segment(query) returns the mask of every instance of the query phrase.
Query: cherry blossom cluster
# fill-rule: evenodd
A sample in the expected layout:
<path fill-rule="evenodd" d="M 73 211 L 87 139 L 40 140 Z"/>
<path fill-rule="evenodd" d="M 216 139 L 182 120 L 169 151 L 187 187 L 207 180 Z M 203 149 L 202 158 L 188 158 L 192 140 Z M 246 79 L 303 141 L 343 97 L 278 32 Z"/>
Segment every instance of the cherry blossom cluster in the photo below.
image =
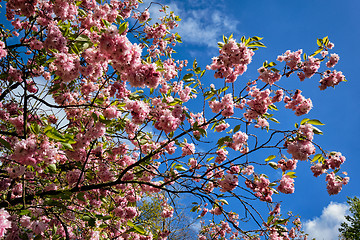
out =
<path fill-rule="evenodd" d="M 268 89 L 261 91 L 255 86 L 252 87 L 247 89 L 249 91 L 248 95 L 252 98 L 245 103 L 249 106 L 249 107 L 243 115 L 249 121 L 254 120 L 266 113 L 268 110 L 269 104 L 270 106 L 273 102 L 270 96 L 271 91 Z"/>
<path fill-rule="evenodd" d="M 7 56 L 7 52 L 5 48 L 5 43 L 2 41 L 0 41 L 0 59 L 6 57 Z"/>
<path fill-rule="evenodd" d="M 346 177 L 342 178 L 338 176 L 337 177 L 333 171 L 332 173 L 328 174 L 327 175 L 325 180 L 327 181 L 327 190 L 330 196 L 331 195 L 338 194 L 341 190 L 344 184 L 345 186 L 349 181 L 349 177 Z"/>
<path fill-rule="evenodd" d="M 272 200 L 273 190 L 269 187 L 270 183 L 269 179 L 263 176 L 258 177 L 256 176 L 253 181 L 252 181 L 248 179 L 245 182 L 246 186 L 252 190 L 254 193 L 255 191 L 255 196 L 259 198 L 260 200 L 268 202 L 272 202 Z"/>
<path fill-rule="evenodd" d="M 335 70 L 331 71 L 327 71 L 320 81 L 320 87 L 319 85 L 320 90 L 324 90 L 328 87 L 333 87 L 337 85 L 341 82 L 345 80 L 345 76 L 343 75 L 341 71 L 338 72 Z"/>
<path fill-rule="evenodd" d="M 292 178 L 288 175 L 283 175 L 279 183 L 280 183 L 276 190 L 278 190 L 283 193 L 288 194 L 294 193 L 295 189 L 294 188 L 294 179 Z"/>
<path fill-rule="evenodd" d="M 281 74 L 277 71 L 272 71 L 271 69 L 263 67 L 262 67 L 258 69 L 259 75 L 260 73 L 259 79 L 260 79 L 264 82 L 270 85 L 274 85 L 273 84 L 281 79 Z"/>
<path fill-rule="evenodd" d="M 284 61 L 288 67 L 292 70 L 297 70 L 301 64 L 302 63 L 301 59 L 302 49 L 299 50 L 295 52 L 291 52 L 290 50 L 287 50 L 284 54 L 277 57 L 277 61 L 282 62 Z"/>
<path fill-rule="evenodd" d="M 232 94 L 228 94 L 223 97 L 222 97 L 220 102 L 216 100 L 212 101 L 209 102 L 209 105 L 212 110 L 214 113 L 218 113 L 221 111 L 222 111 L 221 113 L 224 117 L 228 117 L 233 115 L 234 113 L 234 103 L 233 99 Z"/>
<path fill-rule="evenodd" d="M 306 114 L 311 110 L 313 106 L 312 102 L 310 98 L 306 99 L 301 94 L 302 91 L 298 89 L 297 89 L 295 93 L 291 98 L 287 96 L 284 97 L 284 102 L 286 103 L 285 107 L 294 111 L 295 111 L 295 115 L 300 116 Z"/>
<path fill-rule="evenodd" d="M 339 152 L 331 152 L 331 153 L 327 155 L 325 159 L 323 159 L 323 161 L 317 163 L 312 166 L 311 165 L 311 170 L 313 173 L 315 177 L 319 176 L 324 173 L 328 170 L 331 169 L 335 170 L 340 168 L 341 164 L 342 164 L 345 162 L 346 158 Z"/>
<path fill-rule="evenodd" d="M 242 230 L 238 232 L 240 217 L 229 208 L 226 198 L 242 196 L 239 191 L 271 204 L 275 192 L 289 194 L 294 192 L 293 174 L 285 171 L 295 170 L 299 160 L 305 160 L 315 153 L 314 141 L 314 128 L 309 123 L 302 124 L 297 131 L 283 131 L 270 129 L 268 120 L 275 120 L 268 111 L 276 108 L 275 103 L 282 101 L 299 116 L 308 113 L 312 107 L 312 101 L 303 97 L 299 89 L 294 93 L 280 86 L 281 77 L 297 72 L 301 80 L 320 74 L 321 91 L 346 79 L 336 70 L 319 73 L 320 62 L 328 57 L 327 67 L 332 68 L 339 62 L 339 55 L 326 53 L 334 46 L 330 42 L 322 47 L 322 59 L 308 57 L 301 61 L 302 50 L 285 52 L 277 61 L 286 63 L 283 76 L 271 63 L 258 69 L 259 77 L 240 88 L 232 83 L 247 70 L 254 54 L 255 46 L 262 46 L 257 37 L 245 39 L 239 44 L 231 37 L 220 44 L 219 54 L 206 69 L 215 71 L 214 78 L 223 78 L 225 87 L 215 91 L 215 83 L 210 86 L 212 96 L 205 94 L 204 72 L 194 60 L 193 69 L 185 69 L 188 60 L 175 61 L 173 47 L 182 39 L 175 33 L 179 18 L 165 6 L 151 4 L 145 8 L 139 8 L 141 1 L 133 0 L 96 1 L 92 0 L 75 1 L 47 0 L 7 0 L 6 15 L 12 29 L 1 28 L 0 52 L 1 84 L 0 106 L 1 156 L 0 192 L 3 198 L 0 204 L 0 237 L 8 239 L 137 239 L 142 240 L 167 239 L 171 232 L 166 223 L 176 217 L 176 208 L 166 196 L 182 193 L 182 189 L 197 196 L 202 201 L 194 208 L 204 220 L 199 240 L 209 236 L 213 239 L 250 239 L 250 233 Z M 329 195 L 337 194 L 350 178 L 334 176 L 346 158 L 339 153 L 333 152 L 319 159 L 311 168 L 315 176 L 334 169 L 326 177 Z M 272 166 L 280 168 L 283 174 L 281 179 L 273 180 L 261 173 L 262 163 L 255 169 L 256 160 L 252 159 L 252 153 L 263 148 L 281 148 L 282 142 L 293 159 L 284 157 Z M 268 235 L 272 239 L 286 239 L 298 237 L 295 232 L 300 230 L 300 223 L 288 230 L 284 224 L 276 224 L 280 217 L 280 206 L 276 206 L 269 219 L 259 230 L 260 236 Z M 164 223 L 159 230 L 138 220 L 145 216 L 138 202 L 154 195 L 154 202 L 159 204 L 158 218 Z M 286 136 L 275 147 L 268 144 L 260 145 L 260 139 L 252 131 L 252 126 L 265 129 L 275 135 L 280 133 Z M 153 5 L 161 6 L 159 19 L 150 21 Z M 204 95 L 203 106 L 191 105 L 198 95 Z M 211 139 L 213 134 L 220 137 L 216 147 Z M 213 214 L 209 225 L 204 222 L 210 218 L 207 213 Z M 209 151 L 201 149 L 206 144 L 211 147 Z M 246 210 L 246 214 L 253 212 L 251 207 Z M 215 130 L 207 132 L 209 125 Z M 243 189 L 244 183 L 251 191 Z M 250 200 L 244 204 L 252 206 Z M 183 71 L 193 72 L 184 75 Z"/>
<path fill-rule="evenodd" d="M 248 136 L 246 133 L 239 131 L 234 134 L 233 134 L 232 138 L 232 142 L 227 142 L 226 145 L 231 148 L 235 150 L 235 151 L 239 151 L 243 153 L 245 153 L 248 151 L 247 144 Z"/>
<path fill-rule="evenodd" d="M 226 42 L 219 51 L 220 55 L 212 59 L 212 64 L 206 67 L 209 69 L 216 71 L 214 75 L 215 78 L 225 78 L 225 82 L 229 82 L 230 83 L 235 82 L 238 76 L 243 74 L 247 69 L 247 65 L 251 63 L 254 52 L 250 49 L 246 47 L 244 43 L 237 43 L 235 39 L 230 39 L 227 44 Z"/>

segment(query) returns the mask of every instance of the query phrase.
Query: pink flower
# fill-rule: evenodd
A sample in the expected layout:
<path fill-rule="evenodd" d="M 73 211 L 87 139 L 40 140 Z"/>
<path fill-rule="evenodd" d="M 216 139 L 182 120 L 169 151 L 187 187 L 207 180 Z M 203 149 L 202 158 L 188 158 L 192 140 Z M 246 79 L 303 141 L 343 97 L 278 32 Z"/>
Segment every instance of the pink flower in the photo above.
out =
<path fill-rule="evenodd" d="M 254 170 L 254 166 L 250 165 L 246 166 L 246 167 L 242 169 L 241 173 L 245 175 L 249 175 L 253 174 Z"/>
<path fill-rule="evenodd" d="M 11 216 L 10 215 L 6 210 L 2 209 L 0 209 L 0 237 L 4 237 L 5 233 L 6 233 L 6 229 L 10 228 L 11 226 L 11 222 L 7 219 Z"/>
<path fill-rule="evenodd" d="M 280 181 L 280 185 L 276 188 L 281 192 L 286 194 L 290 194 L 294 192 L 294 179 L 287 175 L 283 175 L 281 180 Z"/>
<path fill-rule="evenodd" d="M 195 153 L 195 146 L 193 143 L 189 144 L 189 143 L 185 143 L 185 144 L 182 148 L 182 156 L 184 156 L 191 155 Z"/>
<path fill-rule="evenodd" d="M 258 69 L 259 75 L 260 73 L 259 79 L 260 79 L 264 82 L 270 85 L 272 85 L 276 82 L 280 80 L 281 76 L 281 74 L 279 72 L 275 71 L 275 72 L 267 68 L 263 67 L 262 67 Z"/>
<path fill-rule="evenodd" d="M 1 41 L 0 42 L 0 59 L 7 56 L 7 50 L 5 48 L 5 43 Z"/>
<path fill-rule="evenodd" d="M 287 148 L 287 152 L 292 155 L 292 158 L 298 160 L 307 160 L 307 158 L 311 155 L 315 153 L 315 148 L 313 144 L 309 141 L 305 140 L 296 140 L 294 141 L 289 141 L 285 143 L 285 144 Z"/>
<path fill-rule="evenodd" d="M 47 224 L 41 221 L 36 221 L 32 223 L 31 227 L 34 233 L 34 234 L 38 235 L 44 232 L 47 226 Z"/>
<path fill-rule="evenodd" d="M 166 218 L 172 217 L 173 215 L 174 209 L 171 207 L 167 207 L 165 208 L 164 208 L 161 214 L 161 217 Z"/>
<path fill-rule="evenodd" d="M 286 162 L 285 159 L 282 159 L 278 161 L 278 165 L 277 166 L 282 169 L 283 173 L 284 172 L 288 170 L 294 170 L 296 169 L 297 161 L 297 160 L 288 159 Z"/>
<path fill-rule="evenodd" d="M 325 180 L 327 181 L 327 190 L 329 194 L 329 195 L 333 195 L 337 194 L 341 191 L 342 187 L 342 186 L 347 184 L 349 180 L 349 177 L 342 178 L 338 176 L 337 177 L 333 171 L 332 173 L 328 174 L 327 175 Z"/>
<path fill-rule="evenodd" d="M 223 179 L 219 181 L 218 182 L 221 187 L 220 191 L 223 192 L 231 191 L 235 189 L 238 184 L 238 180 L 237 176 L 236 176 L 232 174 L 229 174 L 225 175 L 224 179 Z"/>
<path fill-rule="evenodd" d="M 226 160 L 228 152 L 226 149 L 222 148 L 216 151 L 217 156 L 215 160 L 215 162 L 220 164 L 224 161 Z"/>
<path fill-rule="evenodd" d="M 334 67 L 338 62 L 340 58 L 338 55 L 339 54 L 334 54 L 336 53 L 332 54 L 331 53 L 329 61 L 326 63 L 326 66 L 329 68 Z"/>
<path fill-rule="evenodd" d="M 326 73 L 319 82 L 321 85 L 319 86 L 320 90 L 324 90 L 328 87 L 333 87 L 337 85 L 341 82 L 345 80 L 345 77 L 340 70 L 338 73 L 336 70 L 332 71 L 333 72 L 327 71 L 330 73 Z"/>
<path fill-rule="evenodd" d="M 222 132 L 223 131 L 230 126 L 228 123 L 222 123 L 218 125 L 215 127 L 216 132 Z"/>

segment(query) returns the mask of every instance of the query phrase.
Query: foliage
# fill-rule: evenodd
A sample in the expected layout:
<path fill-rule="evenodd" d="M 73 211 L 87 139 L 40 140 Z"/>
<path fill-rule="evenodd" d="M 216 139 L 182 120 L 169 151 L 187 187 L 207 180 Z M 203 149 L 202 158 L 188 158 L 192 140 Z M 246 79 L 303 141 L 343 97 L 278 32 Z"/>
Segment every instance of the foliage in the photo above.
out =
<path fill-rule="evenodd" d="M 348 197 L 348 199 L 347 203 L 348 203 L 350 207 L 349 212 L 350 210 L 351 215 L 349 215 L 345 216 L 346 222 L 341 223 L 341 227 L 339 228 L 341 239 L 349 240 L 353 240 L 360 239 L 360 234 L 359 236 L 360 230 L 360 199 L 356 197 L 352 198 Z"/>
<path fill-rule="evenodd" d="M 346 159 L 340 152 L 327 151 L 315 142 L 315 137 L 323 133 L 318 127 L 324 124 L 319 120 L 304 118 L 291 129 L 284 130 L 276 118 L 279 111 L 292 110 L 297 117 L 305 115 L 313 108 L 311 99 L 303 97 L 301 89 L 291 90 L 281 85 L 283 79 L 291 78 L 309 81 L 318 78 L 320 91 L 347 81 L 342 73 L 333 69 L 340 57 L 331 51 L 334 46 L 327 37 L 317 39 L 317 50 L 311 54 L 287 51 L 272 62 L 265 61 L 258 71 L 258 78 L 248 81 L 242 78 L 256 51 L 265 46 L 260 36 L 242 37 L 238 42 L 232 35 L 219 42 L 219 55 L 205 68 L 193 60 L 175 60 L 175 46 L 182 41 L 176 29 L 181 19 L 165 6 L 154 3 L 144 6 L 141 0 L 67 0 L 8 0 L 3 3 L 7 19 L 0 27 L 0 162 L 0 237 L 14 239 L 165 239 L 172 234 L 171 224 L 161 224 L 176 218 L 177 205 L 171 204 L 172 197 L 179 195 L 191 200 L 191 216 L 202 224 L 198 239 L 304 239 L 299 218 L 290 214 L 281 214 L 278 194 L 293 194 L 297 163 L 309 164 L 314 176 L 326 175 L 327 190 L 330 195 L 339 193 L 350 178 L 339 175 L 340 166 Z M 159 19 L 151 19 L 149 9 L 159 7 L 162 15 Z M 149 209 L 143 202 L 150 196 L 157 205 L 155 209 Z M 257 153 L 270 153 L 259 160 Z M 211 85 L 205 79 L 212 79 L 216 78 Z M 152 213 L 161 213 L 157 220 Z"/>

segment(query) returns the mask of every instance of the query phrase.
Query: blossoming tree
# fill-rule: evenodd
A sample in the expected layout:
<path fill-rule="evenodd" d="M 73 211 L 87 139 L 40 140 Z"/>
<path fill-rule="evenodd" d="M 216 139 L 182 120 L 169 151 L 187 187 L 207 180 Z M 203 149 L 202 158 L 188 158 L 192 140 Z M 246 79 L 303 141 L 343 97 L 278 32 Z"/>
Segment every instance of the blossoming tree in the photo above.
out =
<path fill-rule="evenodd" d="M 203 220 L 198 239 L 293 239 L 302 238 L 300 219 L 282 213 L 274 194 L 290 194 L 294 192 L 295 169 L 298 164 L 309 161 L 315 177 L 325 173 L 329 195 L 337 194 L 350 178 L 338 175 L 345 158 L 338 152 L 328 152 L 315 142 L 315 136 L 322 133 L 315 125 L 323 125 L 319 120 L 305 118 L 292 129 L 283 130 L 275 118 L 277 107 L 281 104 L 298 116 L 305 115 L 313 108 L 311 100 L 302 95 L 302 91 L 286 89 L 280 85 L 283 78 L 304 79 L 320 79 L 320 91 L 346 80 L 341 72 L 332 69 L 339 59 L 337 54 L 329 52 L 334 46 L 327 37 L 317 40 L 318 49 L 310 55 L 303 54 L 301 49 L 295 52 L 287 51 L 274 62 L 265 62 L 258 70 L 258 78 L 248 81 L 241 78 L 258 47 L 264 47 L 260 37 L 243 37 L 238 41 L 231 36 L 219 43 L 219 55 L 203 70 L 194 60 L 189 67 L 187 61 L 175 60 L 174 46 L 182 40 L 176 30 L 180 18 L 168 10 L 166 6 L 161 6 L 162 18 L 151 20 L 149 10 L 156 2 L 141 8 L 142 0 L 7 0 L 5 4 L 7 22 L 0 26 L 0 147 L 1 151 L 0 180 L 0 237 L 7 239 L 166 239 L 170 233 L 165 225 L 155 229 L 135 221 L 139 214 L 139 201 L 150 196 L 161 204 L 161 219 L 171 218 L 175 211 L 170 202 L 173 195 L 186 195 L 193 203 L 191 211 Z M 264 149 L 274 154 L 255 161 L 250 156 Z M 271 204 L 270 212 L 263 212 L 254 207 L 255 201 Z M 265 175 L 269 170 L 283 174 L 280 179 Z M 208 84 L 202 79 L 212 78 L 211 71 L 216 80 L 212 85 Z M 251 219 L 255 223 L 248 228 L 241 221 Z"/>

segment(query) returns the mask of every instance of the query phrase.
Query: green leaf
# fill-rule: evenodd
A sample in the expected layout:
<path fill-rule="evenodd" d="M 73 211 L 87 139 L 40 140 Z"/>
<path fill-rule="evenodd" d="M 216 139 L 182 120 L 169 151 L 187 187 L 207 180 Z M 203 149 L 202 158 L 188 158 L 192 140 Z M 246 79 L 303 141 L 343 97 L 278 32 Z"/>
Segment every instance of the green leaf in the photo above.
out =
<path fill-rule="evenodd" d="M 64 141 L 66 140 L 62 134 L 58 132 L 55 128 L 52 128 L 44 133 L 50 138 L 54 140 L 60 141 Z"/>
<path fill-rule="evenodd" d="M 223 35 L 223 41 L 226 45 L 228 43 L 228 39 L 224 36 L 226 35 Z"/>
<path fill-rule="evenodd" d="M 176 169 L 180 171 L 187 171 L 187 169 L 180 164 L 178 164 L 175 166 L 175 170 Z"/>
<path fill-rule="evenodd" d="M 269 162 L 268 165 L 275 169 L 278 169 L 277 163 L 273 162 Z"/>
<path fill-rule="evenodd" d="M 295 172 L 289 172 L 285 174 L 287 175 L 291 178 L 296 178 Z"/>
<path fill-rule="evenodd" d="M 318 37 L 317 41 L 317 45 L 320 47 L 322 47 L 322 39 L 319 39 Z"/>
<path fill-rule="evenodd" d="M 312 162 L 314 162 L 324 157 L 321 156 L 323 155 L 321 154 L 316 154 L 311 161 Z"/>
<path fill-rule="evenodd" d="M 311 57 L 315 56 L 323 50 L 324 49 L 320 48 L 317 50 L 312 54 L 309 56 Z"/>
<path fill-rule="evenodd" d="M 314 133 L 320 135 L 324 134 L 323 133 L 321 130 L 313 126 L 312 125 L 313 131 Z"/>
<path fill-rule="evenodd" d="M 272 223 L 272 220 L 276 217 L 272 215 L 270 215 L 267 220 L 267 222 L 269 225 L 271 221 Z"/>
<path fill-rule="evenodd" d="M 276 66 L 276 64 L 277 63 L 271 62 L 266 66 L 271 67 Z"/>
<path fill-rule="evenodd" d="M 38 124 L 36 123 L 32 123 L 30 126 L 31 130 L 34 134 L 38 135 L 40 131 L 40 128 Z"/>
<path fill-rule="evenodd" d="M 199 206 L 197 205 L 195 206 L 193 206 L 190 211 L 190 212 L 194 212 L 198 210 L 199 208 Z"/>
<path fill-rule="evenodd" d="M 304 118 L 300 123 L 300 125 L 303 125 L 307 123 L 310 119 L 308 118 Z"/>
<path fill-rule="evenodd" d="M 11 147 L 10 143 L 5 140 L 4 139 L 0 137 L 0 143 L 6 148 L 10 150 L 12 150 Z"/>
<path fill-rule="evenodd" d="M 322 39 L 322 40 L 325 46 L 327 46 L 329 42 L 328 36 L 327 36 Z"/>
<path fill-rule="evenodd" d="M 307 56 L 305 52 L 303 55 L 303 59 L 306 60 L 307 58 Z"/>
<path fill-rule="evenodd" d="M 63 149 L 70 150 L 74 150 L 71 144 L 64 142 L 63 141 L 62 146 L 65 148 Z"/>
<path fill-rule="evenodd" d="M 194 69 L 195 74 L 200 74 L 201 73 L 201 69 L 202 68 L 198 67 Z"/>
<path fill-rule="evenodd" d="M 31 213 L 31 211 L 27 209 L 23 210 L 21 210 L 20 213 L 17 214 L 21 215 L 29 215 L 27 214 Z"/>
<path fill-rule="evenodd" d="M 211 157 L 207 159 L 207 163 L 208 162 L 215 158 L 216 157 Z"/>
<path fill-rule="evenodd" d="M 77 195 L 77 199 L 81 200 L 81 201 L 85 202 L 86 200 L 84 197 L 85 193 L 83 192 L 79 192 Z"/>
<path fill-rule="evenodd" d="M 281 123 L 276 119 L 271 117 L 271 118 L 268 119 L 276 123 Z"/>
<path fill-rule="evenodd" d="M 313 125 L 326 125 L 324 124 L 318 120 L 316 119 L 312 119 L 306 122 Z"/>
<path fill-rule="evenodd" d="M 247 44 L 246 46 L 249 47 L 265 47 L 266 49 L 266 46 L 262 43 L 258 41 L 254 42 L 252 42 Z"/>
<path fill-rule="evenodd" d="M 233 130 L 234 133 L 238 132 L 240 130 L 240 126 L 242 125 L 238 124 L 240 125 L 235 126 Z"/>
<path fill-rule="evenodd" d="M 220 202 L 226 205 L 230 205 L 229 204 L 225 199 L 220 199 Z"/>
<path fill-rule="evenodd" d="M 193 65 L 193 69 L 194 71 L 197 67 L 197 63 L 196 59 L 194 59 Z"/>
<path fill-rule="evenodd" d="M 188 73 L 184 75 L 183 79 L 185 80 L 189 79 L 194 76 L 192 73 Z"/>
<path fill-rule="evenodd" d="M 49 164 L 47 168 L 48 168 L 51 173 L 56 173 L 56 165 L 54 164 Z"/>
<path fill-rule="evenodd" d="M 125 32 L 125 31 L 128 27 L 128 22 L 125 22 L 120 25 L 118 30 L 120 35 L 124 32 Z"/>
<path fill-rule="evenodd" d="M 277 107 L 273 104 L 272 104 L 268 106 L 268 109 L 278 111 Z"/>
<path fill-rule="evenodd" d="M 268 156 L 265 160 L 267 162 L 271 160 L 276 158 L 276 155 L 272 155 Z"/>
<path fill-rule="evenodd" d="M 232 140 L 233 139 L 229 136 L 225 136 L 225 137 L 220 138 L 217 142 L 218 147 L 223 146 L 225 142 L 231 142 Z"/>

